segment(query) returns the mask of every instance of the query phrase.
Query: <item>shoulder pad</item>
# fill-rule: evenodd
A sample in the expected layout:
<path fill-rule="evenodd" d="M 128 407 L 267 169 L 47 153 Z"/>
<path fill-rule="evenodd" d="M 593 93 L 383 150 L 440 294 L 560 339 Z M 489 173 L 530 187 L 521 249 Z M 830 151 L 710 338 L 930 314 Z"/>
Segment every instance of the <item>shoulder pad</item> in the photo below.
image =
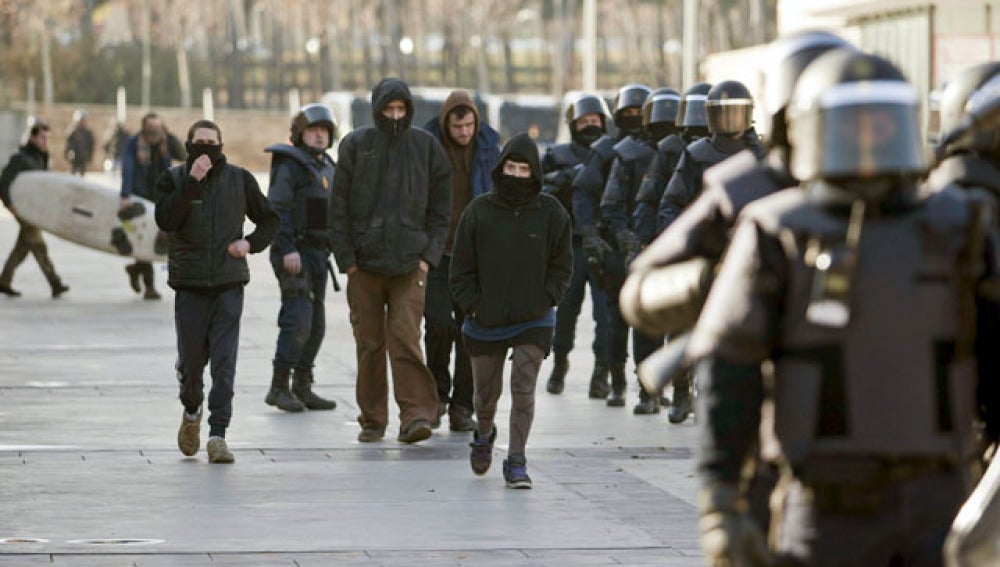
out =
<path fill-rule="evenodd" d="M 657 145 L 657 149 L 661 154 L 674 153 L 680 153 L 685 147 L 685 143 L 681 137 L 675 134 L 671 134 L 660 141 Z"/>
<path fill-rule="evenodd" d="M 718 163 L 724 157 L 711 143 L 709 138 L 703 138 L 694 142 L 687 146 L 686 150 L 696 162 L 704 164 L 708 163 L 711 164 Z"/>
<path fill-rule="evenodd" d="M 614 151 L 616 155 L 624 161 L 631 162 L 646 156 L 652 152 L 652 150 L 649 145 L 631 136 L 628 136 L 614 146 Z"/>
<path fill-rule="evenodd" d="M 275 156 L 287 157 L 293 159 L 303 165 L 308 165 L 313 158 L 310 154 L 299 148 L 285 143 L 281 143 L 277 144 L 273 144 L 265 148 L 265 152 L 271 153 Z"/>
<path fill-rule="evenodd" d="M 601 138 L 591 144 L 590 149 L 603 160 L 610 160 L 613 156 L 613 151 L 615 144 L 614 138 L 604 134 Z"/>
<path fill-rule="evenodd" d="M 555 166 L 559 168 L 576 165 L 582 161 L 573 151 L 570 144 L 560 144 L 549 147 L 548 151 Z"/>
<path fill-rule="evenodd" d="M 745 150 L 708 169 L 703 176 L 705 191 L 719 190 L 720 208 L 723 214 L 732 219 L 749 203 L 776 192 L 786 187 L 778 185 L 766 166 L 757 159 L 751 150 Z"/>

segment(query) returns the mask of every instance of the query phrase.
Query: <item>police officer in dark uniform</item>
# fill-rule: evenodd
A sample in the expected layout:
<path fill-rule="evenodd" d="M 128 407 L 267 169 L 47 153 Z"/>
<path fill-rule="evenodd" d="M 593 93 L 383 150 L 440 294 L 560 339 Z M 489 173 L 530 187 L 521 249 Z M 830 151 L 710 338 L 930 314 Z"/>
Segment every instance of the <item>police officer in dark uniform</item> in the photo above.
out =
<path fill-rule="evenodd" d="M 638 254 L 644 244 L 636 234 L 632 218 L 638 190 L 643 175 L 656 155 L 656 147 L 663 138 L 672 133 L 681 95 L 672 89 L 662 88 L 655 91 L 645 102 L 643 108 L 643 134 L 639 136 L 629 136 L 617 144 L 614 149 L 616 155 L 601 202 L 601 211 L 607 231 L 615 236 L 615 251 L 610 254 L 619 256 L 615 264 L 624 267 Z M 650 336 L 634 330 L 633 335 L 633 354 L 637 366 L 650 354 L 663 345 L 663 335 Z M 633 412 L 637 414 L 651 414 L 659 412 L 659 397 L 651 400 L 644 390 L 640 388 L 640 401 Z M 616 287 L 611 293 L 615 299 L 608 309 L 614 311 L 613 320 L 627 325 L 622 319 L 617 299 L 626 274 L 624 268 L 614 282 Z M 607 404 L 619 405 L 623 393 L 616 390 Z"/>
<path fill-rule="evenodd" d="M 569 368 L 568 354 L 573 348 L 576 325 L 587 287 L 589 286 L 595 327 L 592 348 L 594 355 L 594 366 L 591 376 L 591 395 L 604 399 L 607 395 L 608 370 L 607 355 L 607 296 L 598 284 L 595 274 L 588 267 L 587 256 L 582 247 L 582 237 L 579 225 L 574 221 L 573 248 L 573 274 L 568 288 L 557 308 L 553 346 L 553 369 L 547 383 L 547 392 L 554 394 L 561 394 Z M 606 122 L 611 116 L 602 97 L 591 94 L 581 94 L 567 107 L 565 118 L 573 140 L 569 143 L 550 146 L 542 159 L 543 179 L 543 192 L 556 196 L 573 218 L 573 180 L 591 153 L 590 145 L 606 133 Z"/>
<path fill-rule="evenodd" d="M 609 324 L 608 329 L 608 361 L 611 378 L 612 397 L 607 400 L 610 406 L 624 406 L 624 392 L 626 387 L 625 366 L 627 351 L 628 328 L 621 319 L 617 304 L 617 290 L 624 273 L 623 257 L 612 253 L 615 249 L 611 244 L 616 237 L 608 231 L 601 218 L 600 203 L 615 155 L 614 147 L 628 136 L 642 136 L 642 108 L 651 91 L 647 86 L 639 84 L 629 84 L 620 88 L 614 100 L 613 116 L 618 132 L 615 138 L 605 134 L 590 146 L 593 152 L 573 182 L 573 209 L 575 220 L 580 230 L 583 248 L 588 257 L 588 262 L 598 274 L 598 278 L 608 297 Z M 608 389 L 605 384 L 591 383 L 590 397 L 597 399 L 607 397 Z"/>
<path fill-rule="evenodd" d="M 278 319 L 279 331 L 274 361 L 271 387 L 266 397 L 266 403 L 285 411 L 330 410 L 336 408 L 336 402 L 321 397 L 312 391 L 314 362 L 325 334 L 325 299 L 331 243 L 328 222 L 329 196 L 335 169 L 334 162 L 326 152 L 336 136 L 336 123 L 329 108 L 321 104 L 309 104 L 296 113 L 291 122 L 291 144 L 274 144 L 264 150 L 272 153 L 271 182 L 267 196 L 281 219 L 280 230 L 271 247 L 270 260 L 281 290 L 281 307 Z M 293 385 L 289 391 L 289 375 Z"/>
<path fill-rule="evenodd" d="M 803 181 L 803 191 L 782 191 L 746 206 L 691 341 L 688 354 L 699 359 L 700 414 L 704 416 L 699 467 L 704 483 L 699 499 L 701 544 L 710 565 L 769 565 L 771 552 L 795 565 L 940 565 L 944 535 L 969 486 L 968 465 L 976 455 L 972 423 L 980 406 L 985 419 L 996 420 L 997 397 L 978 398 L 976 360 L 977 343 L 995 345 L 997 326 L 985 327 L 977 317 L 996 317 L 996 302 L 977 296 L 984 276 L 996 274 L 982 215 L 960 191 L 943 191 L 923 198 L 916 182 L 926 169 L 918 121 L 918 94 L 891 63 L 878 57 L 838 48 L 818 57 L 801 76 L 789 107 L 792 175 Z M 783 479 L 776 499 L 782 509 L 772 525 L 772 550 L 766 549 L 759 528 L 747 517 L 740 470 L 751 456 L 760 423 L 764 387 L 759 368 L 767 360 L 773 368 L 774 435 Z"/>
<path fill-rule="evenodd" d="M 820 55 L 834 48 L 850 48 L 849 43 L 828 32 L 806 31 L 785 36 L 774 41 L 766 50 L 762 75 L 764 119 L 769 136 L 768 154 L 759 161 L 751 150 L 744 150 L 708 171 L 704 177 L 704 191 L 659 238 L 652 243 L 630 266 L 631 273 L 621 297 L 623 313 L 635 330 L 649 334 L 668 333 L 681 343 L 685 341 L 703 304 L 707 288 L 695 286 L 693 295 L 676 294 L 668 299 L 669 289 L 683 289 L 683 286 L 656 286 L 665 293 L 659 297 L 642 297 L 639 292 L 646 282 L 672 274 L 672 281 L 677 282 L 686 277 L 703 277 L 709 280 L 730 238 L 737 216 L 748 203 L 798 183 L 787 169 L 791 149 L 788 141 L 786 113 L 794 85 L 807 65 Z M 756 468 L 748 493 L 750 512 L 765 530 L 770 522 L 769 498 L 778 475 L 773 466 L 761 465 Z M 691 408 L 678 405 L 668 410 L 674 421 L 683 422 Z M 669 381 L 669 377 L 656 377 L 658 389 Z M 649 372 L 671 366 L 667 364 L 657 369 L 643 369 Z M 683 358 L 683 351 L 674 354 Z"/>
<path fill-rule="evenodd" d="M 711 87 L 705 101 L 705 109 L 710 137 L 699 139 L 686 147 L 665 190 L 658 209 L 658 226 L 661 232 L 667 229 L 701 193 L 704 173 L 709 168 L 746 149 L 750 149 L 757 160 L 762 154 L 757 135 L 752 127 L 753 99 L 748 89 L 737 81 L 723 81 Z M 667 418 L 673 423 L 679 423 L 685 420 L 691 409 L 691 377 L 686 374 L 674 382 L 674 401 Z"/>
<path fill-rule="evenodd" d="M 704 112 L 704 99 L 711 87 L 708 83 L 698 83 L 685 91 L 677 108 L 663 105 L 663 111 L 667 113 L 663 122 L 659 122 L 661 128 L 666 128 L 670 111 L 674 113 L 674 129 L 658 141 L 655 156 L 647 169 L 639 188 L 633 213 L 633 225 L 637 236 L 644 245 L 649 245 L 660 232 L 657 219 L 658 208 L 664 191 L 686 146 L 708 135 L 707 117 Z"/>

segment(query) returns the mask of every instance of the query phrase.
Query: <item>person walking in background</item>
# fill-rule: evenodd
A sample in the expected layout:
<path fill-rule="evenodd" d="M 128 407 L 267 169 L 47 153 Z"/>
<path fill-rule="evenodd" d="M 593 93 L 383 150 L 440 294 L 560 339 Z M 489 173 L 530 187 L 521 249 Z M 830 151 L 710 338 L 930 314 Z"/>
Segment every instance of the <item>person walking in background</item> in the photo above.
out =
<path fill-rule="evenodd" d="M 572 223 L 568 213 L 555 197 L 542 194 L 542 172 L 537 146 L 527 134 L 518 134 L 508 142 L 493 173 L 494 189 L 489 193 L 474 200 L 462 215 L 456 234 L 451 267 L 450 284 L 456 302 L 467 316 L 462 329 L 471 360 L 477 421 L 471 445 L 470 464 L 475 475 L 484 475 L 491 465 L 493 445 L 497 436 L 494 418 L 503 386 L 503 370 L 508 351 L 512 351 L 510 435 L 508 457 L 502 466 L 506 485 L 511 488 L 532 488 L 532 481 L 527 472 L 525 449 L 534 416 L 535 388 L 541 363 L 551 349 L 556 319 L 556 308 L 569 285 L 573 268 Z"/>
<path fill-rule="evenodd" d="M 67 137 L 64 152 L 64 156 L 71 165 L 71 173 L 83 176 L 93 157 L 95 142 L 94 135 L 87 122 L 87 113 L 82 110 L 76 110 L 73 115 L 73 120 L 70 133 Z"/>
<path fill-rule="evenodd" d="M 49 126 L 36 118 L 30 128 L 28 140 L 10 159 L 0 175 L 0 198 L 16 219 L 20 228 L 16 242 L 0 273 L 0 293 L 16 298 L 22 294 L 12 287 L 12 280 L 16 269 L 30 253 L 34 256 L 50 285 L 53 298 L 57 298 L 70 289 L 60 279 L 49 257 L 47 248 L 40 229 L 19 217 L 16 207 L 11 202 L 10 185 L 21 172 L 38 170 L 43 171 L 48 169 Z"/>
<path fill-rule="evenodd" d="M 275 237 L 279 227 L 279 220 L 251 173 L 227 162 L 222 150 L 222 132 L 214 122 L 201 120 L 192 124 L 187 137 L 188 161 L 163 173 L 156 184 L 156 223 L 169 237 L 169 286 L 175 290 L 175 322 L 178 352 L 176 367 L 181 401 L 184 407 L 178 438 L 179 449 L 186 456 L 194 456 L 200 448 L 200 427 L 204 397 L 203 371 L 207 363 L 211 362 L 212 384 L 208 402 L 210 432 L 206 449 L 211 463 L 232 463 L 235 459 L 224 440 L 231 417 L 239 334 L 244 298 L 244 287 L 249 281 L 248 254 L 263 251 Z M 247 217 L 257 226 L 254 232 L 244 237 L 243 228 Z"/>
<path fill-rule="evenodd" d="M 129 138 L 124 147 L 122 159 L 121 210 L 118 216 L 129 217 L 135 206 L 131 196 L 136 195 L 151 200 L 155 199 L 152 191 L 160 175 L 169 168 L 174 160 L 182 161 L 186 159 L 184 148 L 180 141 L 166 129 L 160 116 L 154 113 L 149 113 L 142 117 L 141 129 L 139 133 Z M 144 299 L 157 300 L 161 298 L 154 285 L 155 280 L 153 267 L 150 262 L 138 260 L 126 267 L 130 285 L 136 293 L 141 293 L 140 278 L 145 288 Z M 114 242 L 122 250 L 124 245 L 131 246 L 125 241 Z M 126 238 L 124 232 L 118 232 L 116 238 Z"/>
<path fill-rule="evenodd" d="M 439 400 L 437 416 L 432 425 L 437 428 L 444 413 L 449 414 L 449 427 L 451 431 L 471 431 L 476 426 L 473 417 L 473 388 L 470 362 L 461 335 L 460 327 L 465 315 L 453 301 L 448 284 L 452 248 L 458 221 L 465 207 L 475 198 L 489 191 L 492 184 L 491 173 L 500 155 L 498 144 L 499 134 L 488 125 L 481 123 L 475 103 L 466 91 L 456 90 L 451 93 L 442 106 L 439 116 L 431 119 L 423 128 L 438 138 L 445 149 L 451 164 L 452 176 L 452 200 L 450 225 L 442 260 L 428 272 L 425 308 L 425 346 L 428 366 L 436 380 Z M 449 371 L 452 348 L 454 343 L 454 377 Z"/>
<path fill-rule="evenodd" d="M 333 252 L 340 270 L 348 275 L 346 292 L 357 350 L 357 391 L 361 442 L 381 441 L 388 421 L 386 351 L 392 366 L 394 396 L 400 408 L 401 427 L 397 440 L 406 443 L 423 441 L 432 435 L 431 423 L 437 415 L 438 397 L 434 377 L 425 364 L 420 344 L 420 324 L 423 312 L 428 269 L 440 263 L 449 227 L 451 204 L 451 166 L 441 145 L 431 134 L 410 125 L 414 114 L 413 100 L 408 87 L 400 79 L 384 78 L 372 91 L 373 126 L 357 129 L 341 140 L 331 200 L 331 231 Z"/>

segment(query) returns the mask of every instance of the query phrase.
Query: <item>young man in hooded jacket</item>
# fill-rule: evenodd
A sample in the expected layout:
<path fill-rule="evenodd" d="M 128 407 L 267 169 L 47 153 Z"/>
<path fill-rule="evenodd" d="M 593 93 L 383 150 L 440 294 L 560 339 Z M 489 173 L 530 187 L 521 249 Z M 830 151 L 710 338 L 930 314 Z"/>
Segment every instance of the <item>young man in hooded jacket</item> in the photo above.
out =
<path fill-rule="evenodd" d="M 439 142 L 429 133 L 410 126 L 414 114 L 413 101 L 407 85 L 398 79 L 386 78 L 372 92 L 373 126 L 353 130 L 340 144 L 330 204 L 331 238 L 334 256 L 341 271 L 347 273 L 347 297 L 356 344 L 358 363 L 356 391 L 361 429 L 359 442 L 381 441 L 388 421 L 386 355 L 387 350 L 392 364 L 394 394 L 400 409 L 400 442 L 412 443 L 428 439 L 439 404 L 435 380 L 425 364 L 420 344 L 420 324 L 423 313 L 428 270 L 440 262 L 448 230 L 451 205 L 451 166 Z"/>
<path fill-rule="evenodd" d="M 491 192 L 475 199 L 465 210 L 458 225 L 452 257 L 450 284 L 455 301 L 467 315 L 462 331 L 471 362 L 474 385 L 474 401 L 477 423 L 471 446 L 470 463 L 475 475 L 485 475 L 491 463 L 493 444 L 497 435 L 494 418 L 503 383 L 503 369 L 508 350 L 512 351 L 510 438 L 508 456 L 503 465 L 505 481 L 509 488 L 532 488 L 531 480 L 527 473 L 525 448 L 534 413 L 534 393 L 541 362 L 551 349 L 555 323 L 556 307 L 569 285 L 573 267 L 571 219 L 556 197 L 541 193 L 542 173 L 537 147 L 529 136 L 520 133 L 508 142 L 492 175 L 494 186 Z"/>

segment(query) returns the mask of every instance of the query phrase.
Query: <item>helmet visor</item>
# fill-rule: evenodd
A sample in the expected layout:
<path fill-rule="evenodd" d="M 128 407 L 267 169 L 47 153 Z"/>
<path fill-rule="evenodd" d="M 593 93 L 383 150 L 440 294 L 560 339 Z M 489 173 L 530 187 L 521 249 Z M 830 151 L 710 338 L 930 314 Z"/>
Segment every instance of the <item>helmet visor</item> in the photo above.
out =
<path fill-rule="evenodd" d="M 753 101 L 749 99 L 727 99 L 723 100 L 713 100 L 707 101 L 705 106 L 709 127 L 713 133 L 727 135 L 740 134 L 751 127 L 753 116 Z"/>
<path fill-rule="evenodd" d="M 684 127 L 707 126 L 708 124 L 705 105 L 707 97 L 706 95 L 691 94 L 685 96 L 682 100 L 679 112 L 677 126 Z"/>
<path fill-rule="evenodd" d="M 854 177 L 869 177 L 879 175 L 893 175 L 924 172 L 926 165 L 918 119 L 918 100 L 915 90 L 908 84 L 897 81 L 868 81 L 841 84 L 830 89 L 821 97 L 822 127 L 820 138 L 821 163 L 820 174 L 825 177 L 849 176 Z"/>

